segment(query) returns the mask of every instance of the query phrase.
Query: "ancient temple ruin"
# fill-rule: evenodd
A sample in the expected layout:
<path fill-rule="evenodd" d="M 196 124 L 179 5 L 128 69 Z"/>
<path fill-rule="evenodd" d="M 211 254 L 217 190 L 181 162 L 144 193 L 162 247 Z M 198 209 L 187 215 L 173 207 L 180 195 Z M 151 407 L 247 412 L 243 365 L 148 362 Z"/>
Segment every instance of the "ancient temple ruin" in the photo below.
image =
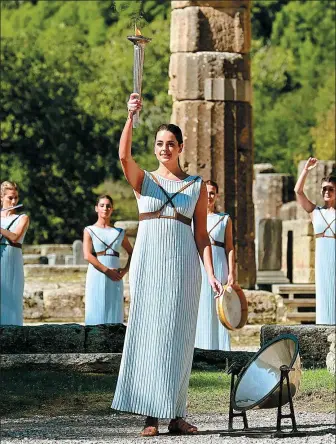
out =
<path fill-rule="evenodd" d="M 189 173 L 201 175 L 204 180 L 211 179 L 218 183 L 220 196 L 218 210 L 224 210 L 230 214 L 233 220 L 236 243 L 237 267 L 239 283 L 245 288 L 254 288 L 256 275 L 254 240 L 254 213 L 252 195 L 253 169 L 253 153 L 250 61 L 249 53 L 251 40 L 250 19 L 250 0 L 187 1 L 172 1 L 171 29 L 170 90 L 173 100 L 172 121 L 181 127 L 185 138 L 185 148 L 182 160 L 184 169 Z"/>

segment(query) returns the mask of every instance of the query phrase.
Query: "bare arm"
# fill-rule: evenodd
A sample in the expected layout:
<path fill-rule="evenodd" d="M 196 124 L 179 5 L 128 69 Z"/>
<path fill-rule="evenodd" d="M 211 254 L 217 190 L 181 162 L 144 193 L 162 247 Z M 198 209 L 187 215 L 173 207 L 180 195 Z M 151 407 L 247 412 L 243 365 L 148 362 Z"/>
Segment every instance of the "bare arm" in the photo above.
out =
<path fill-rule="evenodd" d="M 17 242 L 21 237 L 27 229 L 30 221 L 28 216 L 27 215 L 23 215 L 20 221 L 13 231 L 8 230 L 4 229 L 1 228 L 0 231 L 1 235 L 5 237 L 8 241 L 13 242 Z"/>
<path fill-rule="evenodd" d="M 99 271 L 107 276 L 111 279 L 115 281 L 119 280 L 122 278 L 117 271 L 109 268 L 102 264 L 97 258 L 97 257 L 92 254 L 93 250 L 93 245 L 91 237 L 89 233 L 84 228 L 83 241 L 83 249 L 84 259 L 88 261 L 91 264 Z"/>
<path fill-rule="evenodd" d="M 131 94 L 130 99 L 128 103 L 129 110 L 129 114 L 125 125 L 122 133 L 119 145 L 119 156 L 124 174 L 127 180 L 132 187 L 137 193 L 141 193 L 141 188 L 144 177 L 144 172 L 138 165 L 135 161 L 132 156 L 131 150 L 132 140 L 132 133 L 133 115 L 136 111 L 141 109 L 141 102 L 138 98 L 138 94 Z"/>
<path fill-rule="evenodd" d="M 236 280 L 236 270 L 234 245 L 233 238 L 232 225 L 232 221 L 230 217 L 229 216 L 225 232 L 225 249 L 228 261 L 228 280 L 227 284 L 231 286 L 235 284 Z"/>
<path fill-rule="evenodd" d="M 296 194 L 297 201 L 306 212 L 311 213 L 315 209 L 316 205 L 309 200 L 303 191 L 305 182 L 308 174 L 310 170 L 316 166 L 317 162 L 317 158 L 309 158 L 304 167 L 295 186 L 294 190 Z"/>
<path fill-rule="evenodd" d="M 125 235 L 121 245 L 125 249 L 128 254 L 128 259 L 126 264 L 124 268 L 119 269 L 119 273 L 123 276 L 122 277 L 128 272 L 130 265 L 132 255 L 133 251 L 133 248 L 128 239 L 126 235 Z"/>
<path fill-rule="evenodd" d="M 206 187 L 204 183 L 202 183 L 200 194 L 195 210 L 194 215 L 194 235 L 197 248 L 200 256 L 203 263 L 210 283 L 215 293 L 222 293 L 222 284 L 218 281 L 214 275 L 211 246 L 209 238 L 207 231 L 207 194 Z"/>

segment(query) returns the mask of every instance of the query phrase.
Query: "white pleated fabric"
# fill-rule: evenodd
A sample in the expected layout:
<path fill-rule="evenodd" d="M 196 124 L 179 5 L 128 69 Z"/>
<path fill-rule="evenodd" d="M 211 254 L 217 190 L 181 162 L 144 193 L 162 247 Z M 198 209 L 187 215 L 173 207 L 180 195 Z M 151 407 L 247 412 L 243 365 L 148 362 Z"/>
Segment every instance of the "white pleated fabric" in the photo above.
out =
<path fill-rule="evenodd" d="M 201 280 L 199 257 L 191 227 L 177 220 L 161 218 L 141 221 L 139 227 L 130 269 L 130 282 L 131 304 L 120 371 L 112 408 L 158 418 L 172 418 L 185 415 L 187 392 L 192 363 Z M 147 171 L 146 171 L 138 204 L 140 213 L 156 211 L 168 200 Z M 177 211 L 187 217 L 192 218 L 200 192 L 201 178 L 197 178 L 195 182 L 175 197 L 173 201 Z M 159 182 L 170 196 L 196 177 L 191 176 L 182 181 L 172 181 L 156 175 Z M 170 203 L 163 211 L 162 215 L 173 215 L 172 207 Z"/>
<path fill-rule="evenodd" d="M 315 260 L 316 305 L 316 324 L 322 324 L 335 325 L 336 321 L 336 309 L 335 305 L 336 293 L 336 280 L 335 276 L 336 264 L 336 239 L 332 237 L 321 237 L 316 239 Z M 332 236 L 336 233 L 335 209 L 328 210 L 317 206 L 313 212 L 313 224 L 315 235 L 325 231 L 325 235 Z"/>
<path fill-rule="evenodd" d="M 3 236 L 0 241 L 1 270 L 0 281 L 0 297 L 1 301 L 0 320 L 0 325 L 23 325 L 23 302 L 24 280 L 23 260 L 22 249 L 10 246 L 8 241 Z M 1 217 L 1 228 L 6 229 L 12 221 L 16 218 L 15 222 L 11 225 L 9 231 L 14 231 L 14 230 L 20 222 L 23 215 L 12 215 L 8 217 Z M 19 243 L 23 243 L 25 232 L 17 242 Z"/>
<path fill-rule="evenodd" d="M 123 281 L 113 281 L 94 267 L 93 265 L 89 264 L 86 278 L 85 301 L 85 325 L 93 325 L 111 323 L 122 323 L 124 318 Z M 119 253 L 121 249 L 121 245 L 125 235 L 124 230 L 111 227 L 103 228 L 92 225 L 84 229 L 90 234 L 93 244 L 94 252 L 106 251 L 106 253 L 112 253 L 112 249 Z M 97 257 L 98 261 L 109 268 L 120 268 L 120 260 L 118 256 L 102 255 Z M 106 245 L 111 247 L 107 249 Z"/>
<path fill-rule="evenodd" d="M 209 283 L 206 272 L 201 262 L 202 279 L 202 283 L 196 333 L 195 347 L 208 350 L 230 350 L 230 339 L 228 331 L 219 321 L 216 310 L 216 302 L 214 298 L 214 293 Z M 215 241 L 225 242 L 225 233 L 229 215 L 224 213 L 219 213 L 215 214 L 209 214 L 207 218 L 207 229 L 209 233 L 212 230 L 210 234 Z M 228 274 L 228 264 L 225 249 L 221 247 L 212 245 L 212 252 L 214 271 L 215 275 L 223 284 L 227 284 Z"/>

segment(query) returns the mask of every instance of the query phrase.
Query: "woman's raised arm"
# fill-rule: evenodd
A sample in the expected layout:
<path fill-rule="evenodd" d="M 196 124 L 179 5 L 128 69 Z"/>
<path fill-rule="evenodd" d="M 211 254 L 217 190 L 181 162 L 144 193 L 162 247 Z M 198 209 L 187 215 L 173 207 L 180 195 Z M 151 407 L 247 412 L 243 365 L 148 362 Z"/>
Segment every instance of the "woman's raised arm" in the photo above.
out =
<path fill-rule="evenodd" d="M 133 117 L 135 112 L 141 109 L 141 101 L 138 94 L 134 93 L 129 98 L 128 106 L 129 114 L 120 139 L 119 148 L 119 156 L 122 168 L 126 179 L 135 191 L 140 194 L 141 190 L 142 183 L 144 178 L 144 172 L 138 165 L 135 161 L 132 156 L 131 149 L 132 145 Z"/>
<path fill-rule="evenodd" d="M 317 164 L 317 159 L 310 157 L 307 161 L 303 169 L 295 186 L 294 190 L 296 194 L 297 201 L 306 212 L 311 213 L 315 209 L 316 205 L 309 200 L 303 191 L 306 178 L 310 170 L 314 168 Z"/>

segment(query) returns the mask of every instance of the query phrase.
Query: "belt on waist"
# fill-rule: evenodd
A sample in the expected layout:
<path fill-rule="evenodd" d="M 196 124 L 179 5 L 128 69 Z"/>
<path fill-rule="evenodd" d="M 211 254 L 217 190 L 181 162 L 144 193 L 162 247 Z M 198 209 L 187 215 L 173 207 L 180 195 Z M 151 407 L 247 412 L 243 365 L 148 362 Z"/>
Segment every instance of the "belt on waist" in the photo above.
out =
<path fill-rule="evenodd" d="M 119 252 L 114 251 L 111 253 L 106 253 L 106 251 L 102 251 L 93 253 L 91 253 L 95 256 L 113 256 L 118 257 L 120 256 Z"/>
<path fill-rule="evenodd" d="M 223 248 L 225 248 L 225 243 L 219 241 L 211 240 L 211 245 Z"/>
<path fill-rule="evenodd" d="M 0 245 L 10 246 L 16 248 L 22 249 L 22 244 L 17 242 L 12 242 L 8 243 L 0 243 Z"/>
<path fill-rule="evenodd" d="M 157 212 L 139 213 L 139 221 L 154 219 L 172 219 L 177 220 L 189 226 L 191 226 L 191 219 L 179 213 L 177 213 L 171 216 L 167 216 L 161 215 L 159 211 L 155 211 Z"/>
<path fill-rule="evenodd" d="M 323 233 L 319 233 L 315 235 L 315 238 L 323 238 L 323 237 L 327 238 L 331 238 L 336 239 L 336 234 L 334 235 L 326 235 Z"/>

